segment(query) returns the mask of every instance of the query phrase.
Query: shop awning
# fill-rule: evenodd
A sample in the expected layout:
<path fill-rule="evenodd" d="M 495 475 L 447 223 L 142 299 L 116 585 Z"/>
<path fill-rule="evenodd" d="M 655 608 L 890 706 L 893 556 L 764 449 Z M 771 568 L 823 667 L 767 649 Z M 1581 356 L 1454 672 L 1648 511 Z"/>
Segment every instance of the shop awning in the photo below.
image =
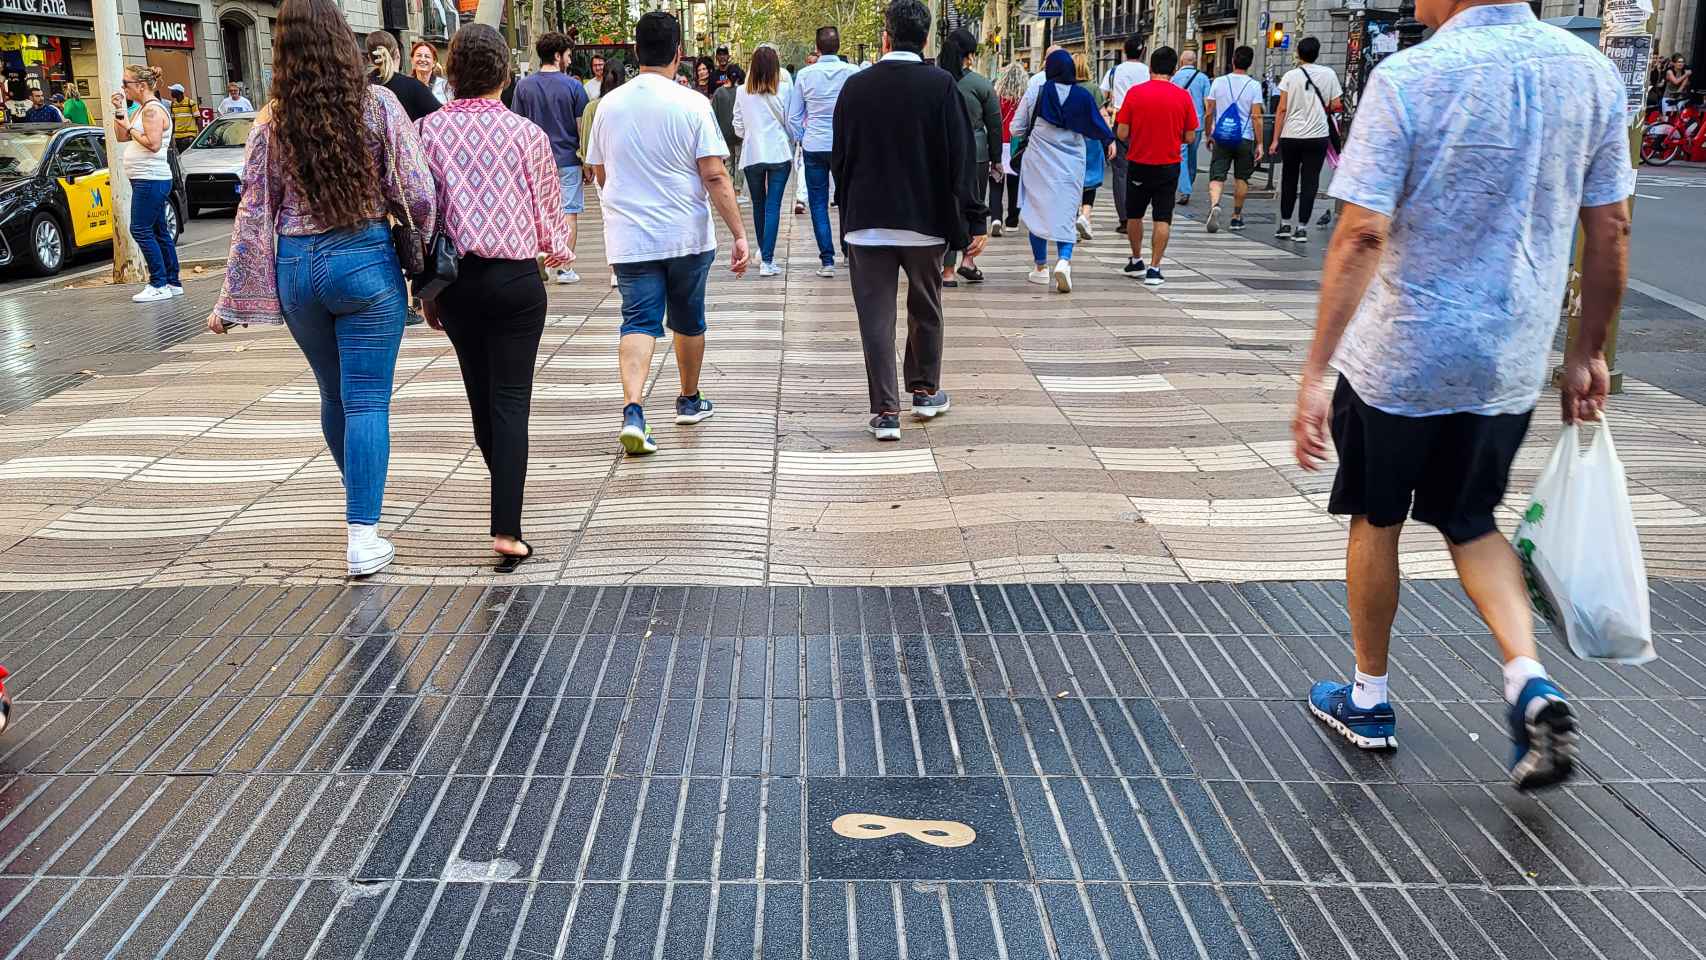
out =
<path fill-rule="evenodd" d="M 8 33 L 29 34 L 41 36 L 50 36 L 91 40 L 95 38 L 92 30 L 80 24 L 61 21 L 40 21 L 32 22 L 0 18 L 0 34 Z"/>

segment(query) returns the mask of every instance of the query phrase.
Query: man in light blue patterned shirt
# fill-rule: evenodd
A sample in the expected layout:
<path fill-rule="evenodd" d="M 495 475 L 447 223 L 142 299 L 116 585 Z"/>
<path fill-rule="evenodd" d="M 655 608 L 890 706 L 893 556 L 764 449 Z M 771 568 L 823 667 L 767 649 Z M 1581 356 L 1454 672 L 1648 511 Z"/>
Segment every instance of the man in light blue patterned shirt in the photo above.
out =
<path fill-rule="evenodd" d="M 788 107 L 788 125 L 791 136 L 802 145 L 805 181 L 813 227 L 821 264 L 817 276 L 834 277 L 834 238 L 828 214 L 831 193 L 829 168 L 833 141 L 833 118 L 843 85 L 860 69 L 838 57 L 840 38 L 836 26 L 818 28 L 815 38 L 818 60 L 801 69 L 792 86 Z"/>
<path fill-rule="evenodd" d="M 1324 457 L 1329 426 L 1340 461 L 1328 510 L 1351 517 L 1346 579 L 1357 668 L 1353 683 L 1322 681 L 1310 693 L 1311 712 L 1361 748 L 1393 748 L 1396 718 L 1386 696 L 1389 634 L 1398 607 L 1398 537 L 1407 516 L 1441 530 L 1460 577 L 1501 648 L 1515 755 L 1512 780 L 1524 790 L 1560 782 L 1573 770 L 1576 724 L 1569 705 L 1538 662 L 1522 569 L 1492 519 L 1544 383 L 1567 282 L 1575 224 L 1584 226 L 1581 333 L 1567 356 L 1561 401 L 1565 422 L 1597 418 L 1609 386 L 1602 346 L 1627 278 L 1628 197 L 1633 191 L 1623 87 L 1608 60 L 1586 43 L 1536 20 L 1527 4 L 1463 0 L 1418 0 L 1417 17 L 1437 30 L 1426 42 L 1390 57 L 1373 73 L 1330 193 L 1347 203 L 1328 252 L 1313 345 L 1304 370 L 1293 428 L 1299 464 L 1313 471 Z M 1335 391 L 1328 393 L 1328 363 L 1341 374 Z"/>

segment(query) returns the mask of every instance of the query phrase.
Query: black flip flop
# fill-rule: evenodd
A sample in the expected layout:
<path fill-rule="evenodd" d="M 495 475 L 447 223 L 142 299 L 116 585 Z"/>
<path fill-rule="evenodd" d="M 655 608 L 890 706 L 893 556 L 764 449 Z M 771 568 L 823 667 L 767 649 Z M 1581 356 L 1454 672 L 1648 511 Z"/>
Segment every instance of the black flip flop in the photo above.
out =
<path fill-rule="evenodd" d="M 532 556 L 533 548 L 524 540 L 517 539 L 519 543 L 527 549 L 527 553 L 518 555 L 503 554 L 494 569 L 497 574 L 509 574 L 515 572 L 518 567 Z"/>
<path fill-rule="evenodd" d="M 947 279 L 942 280 L 942 286 L 945 288 L 957 288 L 959 284 L 957 280 Z"/>
<path fill-rule="evenodd" d="M 980 268 L 974 267 L 968 267 L 961 265 L 956 272 L 970 283 L 979 283 L 984 282 L 985 277 Z"/>

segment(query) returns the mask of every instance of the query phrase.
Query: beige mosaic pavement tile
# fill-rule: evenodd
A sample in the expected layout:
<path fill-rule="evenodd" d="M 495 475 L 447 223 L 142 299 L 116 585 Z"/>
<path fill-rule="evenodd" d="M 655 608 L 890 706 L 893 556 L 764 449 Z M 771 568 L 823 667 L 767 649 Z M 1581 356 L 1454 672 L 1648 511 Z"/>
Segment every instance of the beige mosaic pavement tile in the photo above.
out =
<path fill-rule="evenodd" d="M 488 472 L 474 444 L 456 353 L 440 332 L 408 328 L 399 354 L 391 417 L 391 462 L 381 529 L 398 545 L 398 562 L 377 581 L 418 591 L 475 583 L 720 584 L 874 584 L 997 581 L 1149 581 L 1342 577 L 1346 521 L 1325 514 L 1332 472 L 1305 473 L 1294 463 L 1289 423 L 1316 295 L 1264 280 L 1317 281 L 1291 255 L 1246 238 L 1180 230 L 1170 248 L 1169 284 L 1150 291 L 1121 274 L 1128 246 L 1111 233 L 1079 246 L 1071 296 L 1023 282 L 1029 259 L 1023 236 L 996 239 L 982 261 L 990 282 L 946 291 L 944 383 L 955 409 L 930 423 L 904 417 L 901 442 L 878 445 L 865 432 L 867 396 L 858 324 L 846 275 L 820 280 L 808 219 L 785 217 L 778 255 L 785 277 L 736 279 L 719 263 L 708 286 L 708 352 L 700 380 L 718 415 L 695 427 L 676 427 L 670 412 L 680 376 L 672 338 L 659 340 L 645 396 L 659 454 L 625 459 L 615 441 L 622 400 L 616 361 L 621 298 L 607 286 L 597 205 L 583 219 L 579 286 L 553 286 L 537 369 L 524 528 L 539 555 L 507 579 L 491 573 Z M 191 339 L 148 357 L 126 357 L 121 373 L 83 381 L 0 419 L 0 586 L 34 588 L 222 583 L 319 584 L 334 592 L 344 584 L 344 490 L 319 428 L 319 388 L 286 330 L 259 328 Z M 1706 408 L 1662 389 L 1631 381 L 1611 411 L 1651 575 L 1706 578 Z M 1559 433 L 1549 396 L 1517 461 L 1499 526 L 1509 533 Z M 1412 524 L 1401 540 L 1400 569 L 1410 578 L 1452 577 L 1450 553 L 1434 531 Z"/>

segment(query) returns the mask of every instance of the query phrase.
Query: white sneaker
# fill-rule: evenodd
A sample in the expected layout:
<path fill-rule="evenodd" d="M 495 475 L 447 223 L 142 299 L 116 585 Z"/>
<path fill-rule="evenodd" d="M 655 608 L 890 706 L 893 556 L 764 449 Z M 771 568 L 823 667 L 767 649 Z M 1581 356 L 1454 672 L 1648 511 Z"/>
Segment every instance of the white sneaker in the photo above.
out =
<path fill-rule="evenodd" d="M 173 297 L 183 296 L 185 293 L 184 289 L 181 285 L 171 284 L 166 288 Z"/>
<path fill-rule="evenodd" d="M 395 558 L 395 548 L 389 541 L 378 535 L 377 526 L 351 523 L 348 527 L 347 563 L 350 577 L 365 577 L 378 572 L 388 566 Z"/>
<path fill-rule="evenodd" d="M 1051 276 L 1050 271 L 1046 268 L 1039 268 L 1028 273 L 1026 278 L 1028 282 L 1040 285 L 1046 285 L 1050 282 Z"/>
<path fill-rule="evenodd" d="M 171 299 L 173 295 L 167 287 L 145 286 L 141 291 L 131 297 L 132 301 L 140 303 L 152 302 Z"/>
<path fill-rule="evenodd" d="M 737 205 L 749 205 L 751 200 L 744 194 L 739 194 L 737 197 Z"/>
<path fill-rule="evenodd" d="M 816 276 L 826 278 L 833 278 L 835 275 L 835 268 L 833 264 L 821 266 L 816 272 Z"/>
<path fill-rule="evenodd" d="M 773 263 L 763 262 L 760 268 L 759 275 L 762 277 L 775 277 L 779 272 Z"/>
<path fill-rule="evenodd" d="M 1058 261 L 1053 271 L 1053 278 L 1056 289 L 1061 293 L 1069 293 L 1072 288 L 1070 261 L 1062 259 Z"/>
<path fill-rule="evenodd" d="M 1080 215 L 1075 222 L 1076 229 L 1080 238 L 1086 240 L 1093 240 L 1095 235 L 1092 226 L 1087 217 Z"/>
<path fill-rule="evenodd" d="M 560 284 L 570 284 L 579 283 L 581 279 L 579 275 L 572 269 L 558 269 L 556 276 L 556 282 Z"/>
<path fill-rule="evenodd" d="M 1001 219 L 997 218 L 991 219 L 987 229 L 990 236 L 995 237 L 1003 237 L 1005 230 L 1005 224 Z"/>

